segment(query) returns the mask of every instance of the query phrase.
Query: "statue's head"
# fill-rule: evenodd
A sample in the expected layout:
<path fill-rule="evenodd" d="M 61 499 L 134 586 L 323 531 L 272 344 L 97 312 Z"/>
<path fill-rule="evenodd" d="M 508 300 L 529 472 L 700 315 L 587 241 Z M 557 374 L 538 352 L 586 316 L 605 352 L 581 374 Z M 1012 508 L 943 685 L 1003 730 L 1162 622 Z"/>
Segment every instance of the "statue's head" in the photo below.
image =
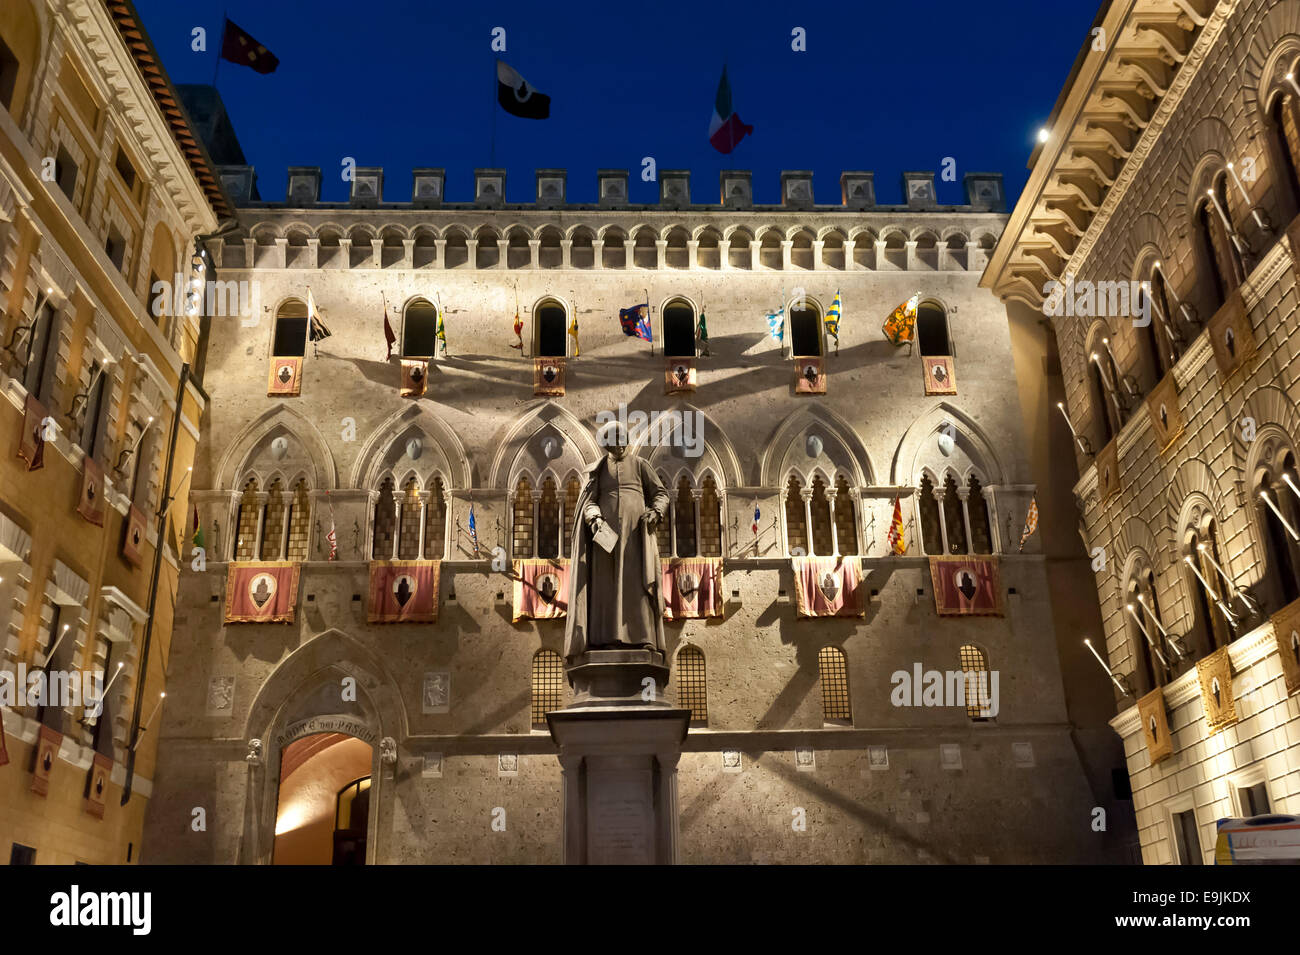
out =
<path fill-rule="evenodd" d="M 598 443 L 612 457 L 616 460 L 621 460 L 626 453 L 628 442 L 628 435 L 626 427 L 617 421 L 611 421 L 601 428 L 597 436 Z"/>

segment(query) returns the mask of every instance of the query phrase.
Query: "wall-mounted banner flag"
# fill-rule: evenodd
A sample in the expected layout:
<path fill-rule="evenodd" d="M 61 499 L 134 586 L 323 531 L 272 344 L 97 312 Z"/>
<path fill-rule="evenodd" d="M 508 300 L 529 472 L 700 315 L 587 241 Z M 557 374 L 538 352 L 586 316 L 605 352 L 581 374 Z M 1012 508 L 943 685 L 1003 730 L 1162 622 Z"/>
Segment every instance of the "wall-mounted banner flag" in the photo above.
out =
<path fill-rule="evenodd" d="M 295 397 L 300 395 L 301 384 L 302 356 L 290 356 L 278 357 L 272 359 L 268 383 L 268 396 Z"/>
<path fill-rule="evenodd" d="M 333 561 L 337 561 L 338 548 L 335 518 L 332 499 L 329 499 L 331 524 L 326 539 L 330 548 L 329 554 L 326 560 Z M 327 491 L 327 499 L 329 495 Z"/>
<path fill-rule="evenodd" d="M 1173 756 L 1173 745 L 1168 723 L 1163 688 L 1158 687 L 1137 701 L 1143 731 L 1150 762 L 1154 764 Z"/>
<path fill-rule="evenodd" d="M 573 357 L 577 357 L 580 355 L 579 336 L 579 330 L 576 307 L 567 333 L 573 338 Z"/>
<path fill-rule="evenodd" d="M 88 789 L 83 811 L 95 818 L 102 819 L 105 811 L 108 782 L 112 774 L 113 761 L 111 757 L 96 752 L 93 757 Z"/>
<path fill-rule="evenodd" d="M 652 332 L 648 317 L 649 311 L 648 303 L 620 309 L 619 319 L 623 332 L 626 336 L 639 338 L 648 342 L 652 342 Z"/>
<path fill-rule="evenodd" d="M 367 620 L 371 623 L 436 623 L 439 606 L 440 561 L 393 560 L 383 561 L 370 561 L 370 587 Z"/>
<path fill-rule="evenodd" d="M 837 290 L 834 300 L 824 319 L 826 331 L 835 338 L 837 353 L 839 346 L 840 324 L 842 308 L 841 292 Z"/>
<path fill-rule="evenodd" d="M 499 59 L 497 65 L 498 91 L 498 102 L 506 112 L 521 118 L 538 119 L 548 119 L 551 100 L 550 96 L 539 92 L 534 88 L 516 71 Z"/>
<path fill-rule="evenodd" d="M 57 759 L 63 737 L 62 733 L 42 724 L 39 729 L 37 741 L 37 753 L 30 791 L 39 796 L 44 797 L 48 794 L 50 774 Z"/>
<path fill-rule="evenodd" d="M 661 561 L 662 573 L 661 591 L 664 595 L 664 619 L 671 620 L 719 617 L 724 616 L 722 562 L 720 558 L 686 558 Z"/>
<path fill-rule="evenodd" d="M 955 379 L 955 368 L 952 356 L 922 356 L 925 380 L 925 395 L 957 395 L 957 390 Z"/>
<path fill-rule="evenodd" d="M 104 485 L 102 467 L 89 456 L 84 458 L 83 477 L 79 503 L 76 511 L 90 523 L 102 527 L 104 523 L 105 509 Z"/>
<path fill-rule="evenodd" d="M 1197 661 L 1197 672 L 1206 722 L 1211 735 L 1237 722 L 1238 716 L 1234 698 L 1230 660 L 1227 646 Z"/>
<path fill-rule="evenodd" d="M 761 517 L 761 511 L 756 498 L 754 502 L 753 520 L 751 529 L 754 536 L 758 535 Z"/>
<path fill-rule="evenodd" d="M 694 358 L 671 358 L 666 361 L 665 380 L 665 394 L 691 393 L 695 391 L 697 382 L 697 372 Z"/>
<path fill-rule="evenodd" d="M 478 555 L 480 548 L 477 532 L 476 517 L 473 502 L 471 502 L 468 519 L 468 530 L 472 545 L 476 556 Z"/>
<path fill-rule="evenodd" d="M 784 339 L 785 318 L 784 313 L 784 304 L 779 309 L 774 312 L 770 312 L 765 316 L 771 338 L 778 343 L 783 343 Z"/>
<path fill-rule="evenodd" d="M 128 510 L 121 549 L 122 556 L 130 564 L 137 567 L 141 565 L 143 558 L 143 546 L 146 539 L 146 521 L 144 512 L 132 504 Z M 201 531 L 195 534 L 197 539 L 201 537 Z"/>
<path fill-rule="evenodd" d="M 194 531 L 192 537 L 193 546 L 197 548 L 203 548 L 205 545 L 205 538 L 201 523 L 199 511 L 195 503 L 193 511 Z"/>
<path fill-rule="evenodd" d="M 1019 551 L 1023 552 L 1026 541 L 1036 532 L 1038 526 L 1039 516 L 1039 511 L 1035 496 L 1031 501 L 1027 514 L 1025 524 L 1019 546 Z"/>
<path fill-rule="evenodd" d="M 292 561 L 258 561 L 254 562 L 232 562 L 228 567 L 224 623 L 293 623 L 299 583 L 300 563 Z"/>
<path fill-rule="evenodd" d="M 524 324 L 517 310 L 513 325 L 513 331 L 516 337 L 517 341 L 510 344 L 510 347 L 522 351 L 523 346 L 522 335 L 522 331 Z"/>
<path fill-rule="evenodd" d="M 25 400 L 24 417 L 17 456 L 26 462 L 28 472 L 43 468 L 43 459 L 46 410 L 42 404 L 28 393 Z"/>
<path fill-rule="evenodd" d="M 721 153 L 730 154 L 743 138 L 753 132 L 753 126 L 743 123 L 733 108 L 731 91 L 725 64 L 722 73 L 715 97 L 714 109 L 709 126 L 709 138 L 711 145 Z"/>
<path fill-rule="evenodd" d="M 857 557 L 796 557 L 791 559 L 797 600 L 797 616 L 802 617 L 858 617 L 864 615 L 861 597 L 861 566 Z"/>
<path fill-rule="evenodd" d="M 827 378 L 824 359 L 820 357 L 802 357 L 794 359 L 795 375 L 795 394 L 826 394 Z"/>
<path fill-rule="evenodd" d="M 921 295 L 919 291 L 905 302 L 896 307 L 892 314 L 887 319 L 882 326 L 882 330 L 886 338 L 896 346 L 914 342 L 916 318 Z"/>
<path fill-rule="evenodd" d="M 448 348 L 443 310 L 439 304 L 437 311 L 437 316 L 436 337 L 441 355 L 446 356 Z"/>
<path fill-rule="evenodd" d="M 384 306 L 383 317 L 384 335 L 387 349 L 386 360 L 391 360 L 393 347 L 396 342 L 396 336 L 391 324 L 388 316 L 385 302 Z"/>
<path fill-rule="evenodd" d="M 224 23 L 221 53 L 221 58 L 237 64 L 247 66 L 260 74 L 268 74 L 274 72 L 279 63 L 279 59 L 249 34 L 226 17 Z"/>
<path fill-rule="evenodd" d="M 888 546 L 893 554 L 900 556 L 906 554 L 906 543 L 904 537 L 904 526 L 901 508 L 901 499 L 896 496 L 894 503 L 894 508 L 887 539 Z"/>
<path fill-rule="evenodd" d="M 705 314 L 702 310 L 697 324 L 696 341 L 697 347 L 702 357 L 711 357 L 709 346 L 709 338 Z"/>
<path fill-rule="evenodd" d="M 564 396 L 566 389 L 566 364 L 564 358 L 552 357 L 534 358 L 534 396 L 546 396 L 551 397 Z"/>
<path fill-rule="evenodd" d="M 1276 648 L 1283 672 L 1285 689 L 1288 696 L 1300 692 L 1300 600 L 1296 600 L 1273 614 L 1271 618 Z"/>
<path fill-rule="evenodd" d="M 567 612 L 569 565 L 568 560 L 536 559 L 514 561 L 513 610 L 512 621 L 517 622 L 522 619 L 551 619 L 565 617 Z"/>
<path fill-rule="evenodd" d="M 321 320 L 319 311 L 309 288 L 307 294 L 308 328 L 308 340 L 316 343 L 330 336 L 331 332 L 327 329 Z"/>
<path fill-rule="evenodd" d="M 4 735 L 3 720 L 3 708 L 0 706 L 0 767 L 7 765 L 9 761 Z"/>
<path fill-rule="evenodd" d="M 420 398 L 426 393 L 428 374 L 428 359 L 401 359 L 401 368 L 400 396 L 406 398 Z"/>
<path fill-rule="evenodd" d="M 1004 616 L 997 557 L 968 555 L 964 556 L 931 556 L 929 560 L 937 615 L 944 616 L 983 615 Z"/>

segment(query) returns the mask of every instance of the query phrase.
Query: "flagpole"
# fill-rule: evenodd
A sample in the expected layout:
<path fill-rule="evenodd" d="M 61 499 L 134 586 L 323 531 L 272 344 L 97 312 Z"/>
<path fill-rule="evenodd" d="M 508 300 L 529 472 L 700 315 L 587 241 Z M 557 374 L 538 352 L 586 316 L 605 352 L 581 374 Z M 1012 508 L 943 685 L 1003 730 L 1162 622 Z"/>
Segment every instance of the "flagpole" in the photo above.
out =
<path fill-rule="evenodd" d="M 228 10 L 223 9 L 223 22 L 219 42 L 216 53 L 216 62 L 213 75 L 212 86 L 216 88 L 218 73 L 224 46 L 224 40 L 228 18 Z"/>

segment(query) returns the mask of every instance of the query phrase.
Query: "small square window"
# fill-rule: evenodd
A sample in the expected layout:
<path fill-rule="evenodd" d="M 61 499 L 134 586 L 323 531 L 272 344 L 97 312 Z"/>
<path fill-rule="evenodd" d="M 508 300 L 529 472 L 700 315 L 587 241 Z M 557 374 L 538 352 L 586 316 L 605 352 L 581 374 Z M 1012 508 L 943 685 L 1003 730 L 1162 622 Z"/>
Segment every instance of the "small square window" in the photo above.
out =
<path fill-rule="evenodd" d="M 1268 814 L 1270 810 L 1270 804 L 1265 783 L 1261 781 L 1249 787 L 1241 787 L 1238 791 L 1240 808 L 1243 815 L 1248 817 Z"/>
<path fill-rule="evenodd" d="M 35 865 L 36 850 L 34 848 L 17 843 L 13 843 L 11 850 L 10 865 Z"/>
<path fill-rule="evenodd" d="M 123 267 L 126 249 L 126 240 L 115 227 L 111 227 L 105 245 L 105 251 L 116 268 L 121 271 Z"/>
<path fill-rule="evenodd" d="M 65 147 L 60 146 L 56 156 L 55 165 L 55 180 L 60 189 L 70 201 L 74 200 L 76 184 L 79 170 L 77 164 Z"/>

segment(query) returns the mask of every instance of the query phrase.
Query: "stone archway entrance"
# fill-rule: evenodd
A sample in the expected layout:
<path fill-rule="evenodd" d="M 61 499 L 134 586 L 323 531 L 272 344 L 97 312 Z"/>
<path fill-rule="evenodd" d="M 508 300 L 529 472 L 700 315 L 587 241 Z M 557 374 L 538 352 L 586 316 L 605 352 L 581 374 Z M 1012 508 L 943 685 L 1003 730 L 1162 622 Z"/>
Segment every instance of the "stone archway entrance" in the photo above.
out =
<path fill-rule="evenodd" d="M 326 731 L 303 735 L 281 749 L 272 863 L 276 865 L 365 865 L 370 822 L 369 808 L 374 746 L 362 739 L 346 733 Z"/>

